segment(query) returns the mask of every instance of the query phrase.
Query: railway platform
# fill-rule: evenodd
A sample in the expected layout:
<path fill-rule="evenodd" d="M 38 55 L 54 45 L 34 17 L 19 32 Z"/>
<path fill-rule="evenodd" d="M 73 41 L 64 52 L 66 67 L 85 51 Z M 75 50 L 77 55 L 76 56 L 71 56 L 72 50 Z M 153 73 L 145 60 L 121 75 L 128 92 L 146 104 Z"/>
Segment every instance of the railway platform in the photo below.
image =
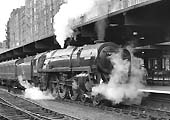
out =
<path fill-rule="evenodd" d="M 143 89 L 138 89 L 139 91 L 149 93 L 157 93 L 170 94 L 170 86 L 148 86 Z"/>

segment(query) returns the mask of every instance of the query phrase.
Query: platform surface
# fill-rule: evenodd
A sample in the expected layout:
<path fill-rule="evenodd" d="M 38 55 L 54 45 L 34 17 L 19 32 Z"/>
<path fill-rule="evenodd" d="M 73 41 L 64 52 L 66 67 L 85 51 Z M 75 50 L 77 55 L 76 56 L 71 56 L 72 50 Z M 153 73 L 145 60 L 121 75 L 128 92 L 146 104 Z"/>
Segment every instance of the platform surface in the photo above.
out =
<path fill-rule="evenodd" d="M 142 89 L 138 89 L 139 91 L 144 92 L 155 93 L 159 93 L 170 94 L 170 86 L 148 86 Z"/>

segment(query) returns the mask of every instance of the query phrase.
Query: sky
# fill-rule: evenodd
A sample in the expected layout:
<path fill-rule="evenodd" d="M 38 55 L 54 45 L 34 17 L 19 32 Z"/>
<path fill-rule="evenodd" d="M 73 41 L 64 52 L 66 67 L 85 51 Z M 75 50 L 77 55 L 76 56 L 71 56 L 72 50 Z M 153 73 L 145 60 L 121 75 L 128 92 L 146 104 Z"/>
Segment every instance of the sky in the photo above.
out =
<path fill-rule="evenodd" d="M 0 7 L 0 42 L 4 41 L 6 38 L 5 39 L 6 33 L 5 31 L 7 22 L 9 20 L 10 14 L 11 13 L 13 9 L 18 8 L 21 6 L 24 6 L 25 4 L 25 0 L 1 0 Z"/>

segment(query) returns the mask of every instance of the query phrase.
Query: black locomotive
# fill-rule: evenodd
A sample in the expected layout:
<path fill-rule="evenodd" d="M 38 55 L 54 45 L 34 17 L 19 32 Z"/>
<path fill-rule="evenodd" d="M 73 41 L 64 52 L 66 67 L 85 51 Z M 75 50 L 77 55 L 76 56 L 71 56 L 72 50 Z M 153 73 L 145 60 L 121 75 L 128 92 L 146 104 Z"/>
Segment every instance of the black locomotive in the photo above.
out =
<path fill-rule="evenodd" d="M 111 42 L 102 43 L 98 43 L 90 45 L 86 45 L 79 47 L 68 46 L 66 49 L 53 50 L 48 52 L 41 53 L 34 56 L 32 56 L 15 60 L 12 60 L 0 63 L 0 78 L 1 84 L 7 84 L 13 86 L 18 86 L 18 76 L 21 76 L 23 80 L 27 80 L 28 81 L 36 86 L 40 87 L 41 90 L 50 90 L 53 96 L 58 96 L 63 99 L 70 96 L 70 99 L 75 100 L 79 98 L 84 102 L 86 97 L 92 98 L 91 97 L 92 86 L 99 84 L 101 79 L 105 82 L 108 82 L 109 78 L 109 74 L 114 67 L 110 61 L 109 57 L 113 53 L 119 52 L 120 46 L 117 45 Z M 122 58 L 125 59 L 131 60 L 130 52 L 126 49 L 124 49 L 122 54 Z"/>

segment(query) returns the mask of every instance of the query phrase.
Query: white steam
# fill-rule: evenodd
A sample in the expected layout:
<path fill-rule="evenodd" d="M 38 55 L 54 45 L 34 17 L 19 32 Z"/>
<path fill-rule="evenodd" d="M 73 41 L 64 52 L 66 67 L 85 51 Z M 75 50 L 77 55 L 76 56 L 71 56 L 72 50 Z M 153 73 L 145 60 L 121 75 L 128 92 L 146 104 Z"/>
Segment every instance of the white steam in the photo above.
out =
<path fill-rule="evenodd" d="M 50 93 L 46 91 L 42 91 L 37 87 L 35 87 L 28 82 L 29 81 L 24 81 L 22 76 L 18 76 L 18 79 L 20 83 L 24 88 L 25 86 L 24 96 L 25 98 L 29 98 L 34 100 L 47 99 L 54 99 L 54 98 Z"/>
<path fill-rule="evenodd" d="M 112 64 L 114 65 L 114 69 L 112 70 L 108 84 L 104 83 L 99 84 L 99 85 L 92 88 L 93 93 L 94 95 L 98 94 L 102 94 L 103 96 L 117 104 L 121 102 L 128 101 L 128 102 L 136 100 L 139 100 L 135 102 L 141 103 L 139 102 L 144 94 L 142 92 L 138 91 L 139 89 L 144 88 L 143 82 L 144 80 L 144 74 L 145 74 L 144 70 L 139 67 L 141 67 L 142 59 L 137 58 L 132 55 L 131 62 L 131 72 L 129 77 L 128 73 L 130 64 L 130 62 L 126 60 L 122 60 L 121 54 L 122 50 L 119 51 L 121 52 L 112 54 L 111 59 Z"/>
<path fill-rule="evenodd" d="M 109 0 L 68 0 L 60 6 L 60 8 L 59 12 L 55 15 L 54 20 L 55 23 L 54 24 L 55 34 L 58 42 L 61 46 L 62 48 L 64 45 L 64 41 L 67 37 L 71 37 L 73 34 L 73 26 L 81 22 L 82 21 L 81 17 L 83 16 L 85 17 L 84 15 L 91 11 L 94 7 L 99 6 L 99 9 L 97 9 L 97 12 L 101 12 L 101 8 L 100 5 L 103 5 L 105 3 L 107 4 L 108 1 L 111 1 Z"/>

